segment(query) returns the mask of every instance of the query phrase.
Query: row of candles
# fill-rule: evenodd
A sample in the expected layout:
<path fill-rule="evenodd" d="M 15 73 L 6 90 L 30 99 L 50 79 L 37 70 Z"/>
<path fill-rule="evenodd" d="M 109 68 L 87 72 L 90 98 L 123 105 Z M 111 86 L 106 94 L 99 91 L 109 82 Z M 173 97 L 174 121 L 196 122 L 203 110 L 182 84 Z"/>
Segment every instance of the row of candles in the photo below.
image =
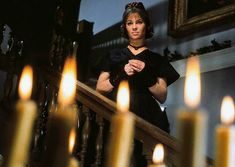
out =
<path fill-rule="evenodd" d="M 75 57 L 69 57 L 66 61 L 63 69 L 62 78 L 58 95 L 58 105 L 51 108 L 48 124 L 47 149 L 46 157 L 43 166 L 70 167 L 79 167 L 77 159 L 71 156 L 76 137 L 75 126 L 77 119 L 76 115 L 78 111 L 75 103 L 76 85 L 76 61 Z M 185 100 L 187 107 L 179 110 L 177 119 L 179 123 L 178 132 L 179 136 L 180 150 L 179 167 L 201 167 L 205 166 L 206 130 L 207 116 L 205 112 L 199 110 L 200 96 L 200 73 L 199 62 L 196 57 L 188 58 L 187 72 L 186 73 Z M 33 125 L 37 116 L 37 108 L 35 102 L 30 100 L 32 85 L 33 71 L 30 66 L 26 66 L 23 70 L 19 85 L 19 91 L 20 99 L 16 105 L 16 119 L 11 143 L 8 149 L 7 155 L 4 159 L 3 166 L 9 167 L 18 166 L 26 167 L 31 137 L 32 137 Z M 106 166 L 111 167 L 125 167 L 129 166 L 132 149 L 134 134 L 134 117 L 132 113 L 128 112 L 129 108 L 129 91 L 127 82 L 122 82 L 119 87 L 117 99 L 117 111 L 114 115 L 111 122 L 111 133 L 109 141 L 108 157 L 106 162 Z M 231 97 L 226 97 L 222 105 L 222 122 L 224 123 L 216 128 L 216 146 L 215 163 L 216 167 L 234 167 L 235 163 L 234 159 L 235 155 L 235 128 L 232 124 L 234 120 L 234 105 Z M 165 167 L 164 158 L 164 150 L 162 144 L 156 146 L 153 156 L 153 164 L 148 167 Z"/>

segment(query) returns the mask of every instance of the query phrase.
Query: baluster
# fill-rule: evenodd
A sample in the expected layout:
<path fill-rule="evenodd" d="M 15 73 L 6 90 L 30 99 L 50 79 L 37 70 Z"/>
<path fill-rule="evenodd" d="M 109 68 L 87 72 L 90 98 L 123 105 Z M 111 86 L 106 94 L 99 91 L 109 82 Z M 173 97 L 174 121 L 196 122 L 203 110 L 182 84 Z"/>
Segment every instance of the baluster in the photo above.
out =
<path fill-rule="evenodd" d="M 147 164 L 148 165 L 152 164 L 153 162 L 152 163 L 153 149 L 151 148 L 146 147 L 148 146 L 144 146 L 143 151 L 146 156 Z"/>
<path fill-rule="evenodd" d="M 102 117 L 97 115 L 96 118 L 97 124 L 99 125 L 99 129 L 96 141 L 96 150 L 95 161 L 93 165 L 93 167 L 97 167 L 101 166 L 102 160 L 101 162 L 102 158 L 103 142 L 103 137 L 104 125 L 104 121 Z"/>
<path fill-rule="evenodd" d="M 86 106 L 82 106 L 84 107 L 82 108 L 86 118 L 85 122 L 83 126 L 82 133 L 82 143 L 80 157 L 81 160 L 80 165 L 82 167 L 84 167 L 85 161 L 85 157 L 87 150 L 88 145 L 88 141 L 90 134 L 91 126 L 90 119 L 90 115 L 89 110 Z"/>
<path fill-rule="evenodd" d="M 83 105 L 78 101 L 76 101 L 78 113 L 77 111 L 77 120 L 76 135 L 76 141 L 73 151 L 74 156 L 79 157 L 80 157 L 80 151 L 82 143 L 81 140 L 81 136 L 82 138 L 81 134 L 82 128 L 80 126 L 83 119 L 82 118 L 82 107 Z"/>

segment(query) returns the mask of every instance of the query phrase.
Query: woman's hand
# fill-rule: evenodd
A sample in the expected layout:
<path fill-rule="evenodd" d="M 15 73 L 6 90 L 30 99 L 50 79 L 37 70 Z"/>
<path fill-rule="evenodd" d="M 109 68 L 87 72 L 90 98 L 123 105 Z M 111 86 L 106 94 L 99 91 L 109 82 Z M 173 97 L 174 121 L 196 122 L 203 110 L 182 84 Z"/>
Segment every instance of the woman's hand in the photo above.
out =
<path fill-rule="evenodd" d="M 130 66 L 134 71 L 135 72 L 141 72 L 145 67 L 145 62 L 144 62 L 140 60 L 137 60 L 133 59 L 128 61 L 130 62 L 128 63 Z"/>
<path fill-rule="evenodd" d="M 145 63 L 143 61 L 137 60 L 129 60 L 128 64 L 125 65 L 124 70 L 128 76 L 132 76 L 133 75 L 137 72 L 141 72 L 144 68 L 145 67 Z"/>
<path fill-rule="evenodd" d="M 128 76 L 130 76 L 134 75 L 135 71 L 134 70 L 131 66 L 129 62 L 128 65 L 127 63 L 124 67 L 124 70 Z"/>

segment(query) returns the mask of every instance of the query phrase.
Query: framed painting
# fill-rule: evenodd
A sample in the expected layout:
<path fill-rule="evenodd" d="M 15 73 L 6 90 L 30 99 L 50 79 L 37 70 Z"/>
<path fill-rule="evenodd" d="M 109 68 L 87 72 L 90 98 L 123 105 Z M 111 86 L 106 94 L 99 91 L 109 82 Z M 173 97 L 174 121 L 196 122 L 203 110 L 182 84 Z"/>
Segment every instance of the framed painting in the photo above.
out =
<path fill-rule="evenodd" d="M 203 28 L 223 23 L 230 20 L 234 21 L 235 19 L 235 0 L 169 0 L 168 30 L 168 34 L 174 37 L 181 37 L 188 34 L 192 33 Z"/>

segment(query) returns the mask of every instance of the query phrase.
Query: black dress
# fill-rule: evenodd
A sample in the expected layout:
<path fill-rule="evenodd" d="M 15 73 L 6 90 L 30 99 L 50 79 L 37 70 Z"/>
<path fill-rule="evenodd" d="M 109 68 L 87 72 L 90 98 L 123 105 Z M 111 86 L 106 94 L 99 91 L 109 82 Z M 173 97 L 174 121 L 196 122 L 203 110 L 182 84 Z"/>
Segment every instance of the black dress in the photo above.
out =
<path fill-rule="evenodd" d="M 116 76 L 121 77 L 122 80 L 127 80 L 129 84 L 130 90 L 130 110 L 140 117 L 169 133 L 169 124 L 165 110 L 164 113 L 160 107 L 158 102 L 154 98 L 148 88 L 157 82 L 157 77 L 162 77 L 167 79 L 167 85 L 169 85 L 178 79 L 179 75 L 167 60 L 162 56 L 147 49 L 136 55 L 135 55 L 127 48 L 123 49 L 116 49 L 111 51 L 105 59 L 101 70 L 106 72 L 110 72 L 110 76 Z M 146 158 L 142 155 L 143 151 L 142 143 L 137 140 L 135 140 L 132 163 L 134 167 L 143 167 L 147 166 Z M 130 59 L 137 59 L 145 62 L 145 67 L 142 71 L 131 76 L 126 75 L 124 68 L 125 64 L 127 64 Z M 117 93 L 118 85 L 115 85 L 113 91 L 107 96 L 115 101 Z"/>
<path fill-rule="evenodd" d="M 147 49 L 136 55 L 135 55 L 127 48 L 122 49 L 118 49 L 112 50 L 106 58 L 104 62 L 103 66 L 101 70 L 103 71 L 110 72 L 110 75 L 122 75 L 122 80 L 128 80 L 130 88 L 130 111 L 134 112 L 137 115 L 167 132 L 169 132 L 169 125 L 167 117 L 165 112 L 162 112 L 158 103 L 154 98 L 151 93 L 148 89 L 148 87 L 153 85 L 156 81 L 157 77 L 162 77 L 167 79 L 167 85 L 169 85 L 178 79 L 179 75 L 168 61 L 163 57 L 159 54 L 153 52 Z M 130 59 L 138 59 L 145 62 L 145 67 L 143 71 L 139 73 L 134 74 L 133 76 L 129 76 L 125 75 L 124 68 L 125 64 L 127 64 Z M 116 100 L 117 85 L 109 95 L 110 99 Z"/>

